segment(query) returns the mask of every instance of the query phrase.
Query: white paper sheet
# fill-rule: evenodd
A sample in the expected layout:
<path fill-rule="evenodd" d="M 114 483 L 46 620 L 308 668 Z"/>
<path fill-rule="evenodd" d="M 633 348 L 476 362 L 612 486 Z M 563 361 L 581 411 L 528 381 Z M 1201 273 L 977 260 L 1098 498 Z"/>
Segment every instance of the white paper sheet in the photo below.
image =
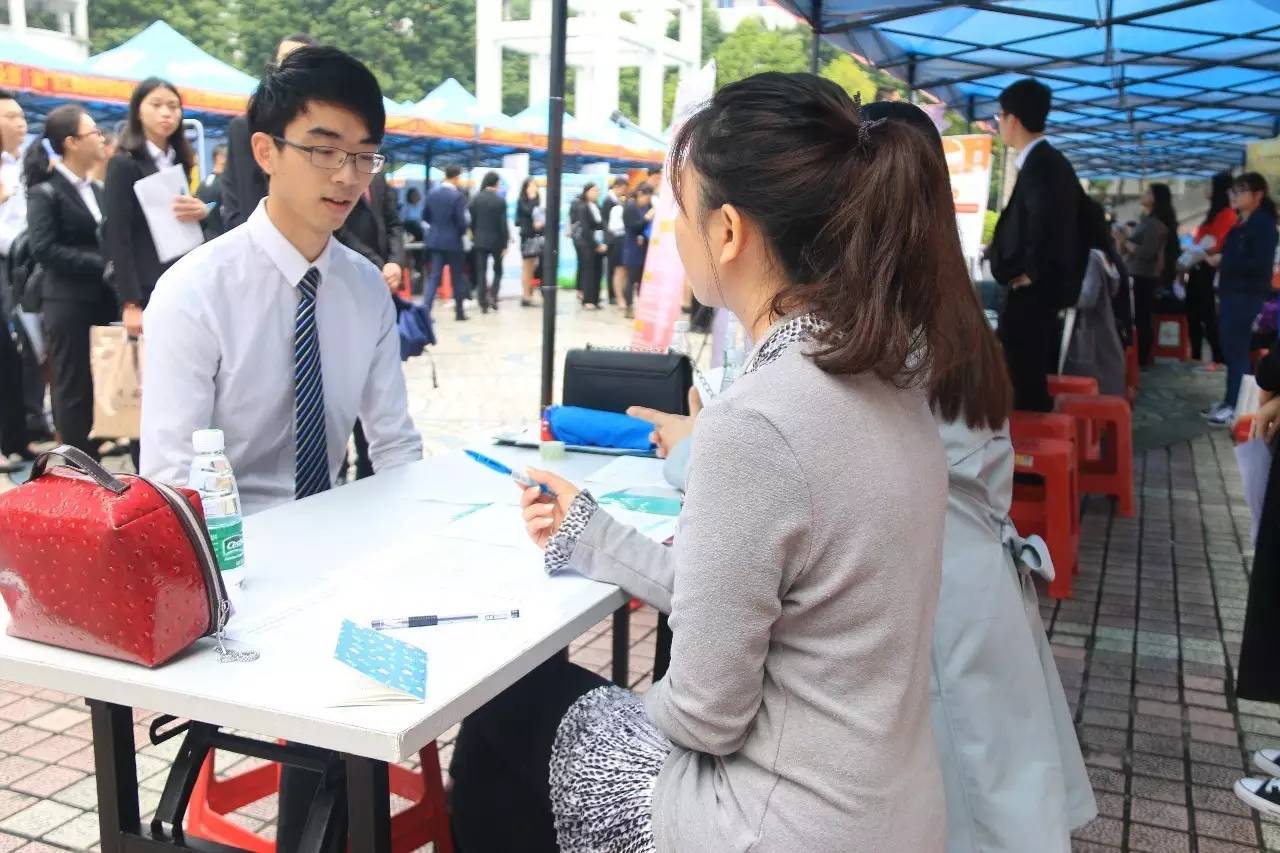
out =
<path fill-rule="evenodd" d="M 1272 462 L 1273 450 L 1263 439 L 1253 439 L 1235 446 L 1235 452 L 1241 475 L 1244 496 L 1250 509 L 1253 521 L 1253 534 L 1252 541 L 1256 543 Z"/>
<path fill-rule="evenodd" d="M 185 171 L 182 166 L 174 164 L 135 182 L 134 191 L 139 201 L 160 261 L 167 262 L 181 257 L 204 242 L 202 229 L 197 222 L 180 222 L 173 213 L 173 203 L 176 196 L 187 194 Z"/>
<path fill-rule="evenodd" d="M 664 460 L 654 458 L 632 457 L 619 457 L 596 471 L 587 478 L 587 483 L 612 489 L 633 488 L 647 488 L 668 489 L 672 488 L 663 474 Z"/>

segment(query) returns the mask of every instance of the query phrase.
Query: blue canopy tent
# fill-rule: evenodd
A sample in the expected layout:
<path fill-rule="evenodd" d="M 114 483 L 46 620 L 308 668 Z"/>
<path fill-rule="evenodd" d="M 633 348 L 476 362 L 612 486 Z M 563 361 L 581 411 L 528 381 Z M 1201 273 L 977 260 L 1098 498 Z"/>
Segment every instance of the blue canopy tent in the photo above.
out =
<path fill-rule="evenodd" d="M 1246 141 L 1277 136 L 1280 126 L 1280 0 L 1015 0 L 776 0 L 812 26 L 816 35 L 905 81 L 912 90 L 925 90 L 972 121 L 994 116 L 1000 91 L 1016 79 L 1034 76 L 1055 93 L 1049 131 L 1083 176 L 1205 175 L 1241 164 Z"/>

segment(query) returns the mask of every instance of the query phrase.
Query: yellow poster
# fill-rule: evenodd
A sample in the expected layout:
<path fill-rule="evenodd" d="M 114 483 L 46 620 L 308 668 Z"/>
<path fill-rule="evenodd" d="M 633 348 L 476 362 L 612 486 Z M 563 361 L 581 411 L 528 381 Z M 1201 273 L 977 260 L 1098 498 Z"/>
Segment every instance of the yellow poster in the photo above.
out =
<path fill-rule="evenodd" d="M 992 137 L 984 134 L 945 136 L 943 141 L 950 178 L 955 211 L 964 255 L 972 260 L 980 256 L 984 220 L 987 208 L 990 182 L 992 153 Z"/>

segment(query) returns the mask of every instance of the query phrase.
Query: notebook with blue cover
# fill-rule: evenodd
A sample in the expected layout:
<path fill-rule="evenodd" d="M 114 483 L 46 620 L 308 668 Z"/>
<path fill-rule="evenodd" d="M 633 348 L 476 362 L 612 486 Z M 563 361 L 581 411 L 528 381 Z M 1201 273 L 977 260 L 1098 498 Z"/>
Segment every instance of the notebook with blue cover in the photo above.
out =
<path fill-rule="evenodd" d="M 343 620 L 333 658 L 359 676 L 348 685 L 342 684 L 334 706 L 355 706 L 420 701 L 426 701 L 427 653 L 386 633 L 363 627 L 350 620 Z"/>

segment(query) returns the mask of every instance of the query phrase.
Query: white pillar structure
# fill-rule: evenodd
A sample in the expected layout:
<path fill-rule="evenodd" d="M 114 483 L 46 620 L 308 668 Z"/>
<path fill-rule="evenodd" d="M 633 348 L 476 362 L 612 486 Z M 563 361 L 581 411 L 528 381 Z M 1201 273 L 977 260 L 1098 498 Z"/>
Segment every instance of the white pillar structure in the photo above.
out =
<path fill-rule="evenodd" d="M 26 21 L 25 0 L 8 0 L 9 20 L 9 25 L 12 30 L 16 32 L 20 32 L 26 28 Z"/>
<path fill-rule="evenodd" d="M 619 105 L 619 72 L 623 67 L 641 69 L 640 124 L 649 132 L 662 133 L 663 84 L 666 68 L 676 68 L 683 75 L 701 67 L 702 0 L 571 0 L 567 39 L 567 64 L 575 69 L 575 117 L 586 127 L 605 125 Z M 550 0 L 532 0 L 529 20 L 503 20 L 501 0 L 477 0 L 477 97 L 482 108 L 495 111 L 502 105 L 501 57 L 504 47 L 530 56 L 530 103 L 543 102 L 549 92 Z M 677 38 L 666 36 L 671 21 L 679 21 Z"/>

